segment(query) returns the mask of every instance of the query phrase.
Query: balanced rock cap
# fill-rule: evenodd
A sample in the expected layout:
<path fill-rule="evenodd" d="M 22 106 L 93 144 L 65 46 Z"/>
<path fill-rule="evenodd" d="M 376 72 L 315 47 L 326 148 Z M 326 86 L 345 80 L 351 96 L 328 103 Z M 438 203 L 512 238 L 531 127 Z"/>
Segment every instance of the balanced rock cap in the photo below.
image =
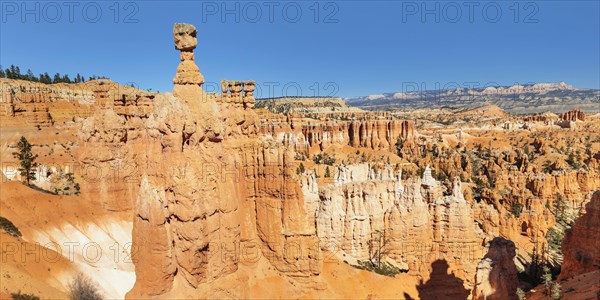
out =
<path fill-rule="evenodd" d="M 192 51 L 196 48 L 197 44 L 197 40 L 196 36 L 197 32 L 196 28 L 192 24 L 182 23 L 176 23 L 173 29 L 175 48 L 182 51 Z"/>

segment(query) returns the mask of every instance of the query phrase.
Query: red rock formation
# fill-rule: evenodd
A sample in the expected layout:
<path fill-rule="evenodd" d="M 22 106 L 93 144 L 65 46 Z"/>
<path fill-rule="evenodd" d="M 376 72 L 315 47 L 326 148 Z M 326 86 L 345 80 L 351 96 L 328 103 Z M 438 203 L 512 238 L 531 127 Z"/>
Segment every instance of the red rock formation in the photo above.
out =
<path fill-rule="evenodd" d="M 556 121 L 560 117 L 555 114 L 551 112 L 547 112 L 543 113 L 538 113 L 531 115 L 523 117 L 522 120 L 525 122 L 542 122 L 547 125 L 551 124 L 551 122 Z"/>
<path fill-rule="evenodd" d="M 383 233 L 389 250 L 386 255 L 397 265 L 408 270 L 411 275 L 427 279 L 432 269 L 432 263 L 442 257 L 457 277 L 463 279 L 467 287 L 471 285 L 480 251 L 483 237 L 478 234 L 470 204 L 464 199 L 459 181 L 454 182 L 452 195 L 443 197 L 440 183 L 432 179 L 430 169 L 426 170 L 422 180 L 409 180 L 405 188 L 400 180 L 385 170 L 379 175 L 357 168 L 348 168 L 340 181 L 336 175 L 334 186 L 328 185 L 320 189 L 321 202 L 317 215 L 318 236 L 328 242 L 326 246 L 335 245 L 337 250 L 359 260 L 367 260 L 369 256 L 368 242 Z"/>
<path fill-rule="evenodd" d="M 560 119 L 566 121 L 585 121 L 585 113 L 578 109 L 577 109 L 566 112 L 565 112 L 559 115 Z"/>
<path fill-rule="evenodd" d="M 475 279 L 475 285 L 473 291 L 473 299 L 487 299 L 491 300 L 498 299 L 518 299 L 516 293 L 518 285 L 517 269 L 513 260 L 516 254 L 516 250 L 515 245 L 512 241 L 497 237 L 490 241 L 488 247 L 488 252 L 482 260 L 478 263 Z"/>
<path fill-rule="evenodd" d="M 175 77 L 174 97 L 156 97 L 153 114 L 144 123 L 146 148 L 136 154 L 142 175 L 142 187 L 134 209 L 134 257 L 138 279 L 128 296 L 135 298 L 161 295 L 170 290 L 175 277 L 181 277 L 190 286 L 195 288 L 237 271 L 241 260 L 248 260 L 242 248 L 251 244 L 262 253 L 256 259 L 264 259 L 281 273 L 303 283 L 310 284 L 321 269 L 321 256 L 313 220 L 307 215 L 302 191 L 295 173 L 293 151 L 270 139 L 259 140 L 257 115 L 250 109 L 254 101 L 252 94 L 253 82 L 223 82 L 225 86 L 223 95 L 205 94 L 199 85 L 204 81 L 193 61 L 192 51 L 195 47 L 195 28 L 187 24 L 177 24 L 174 29 L 176 48 L 182 51 L 182 61 Z M 253 260 L 243 263 L 257 263 Z"/>
<path fill-rule="evenodd" d="M 317 216 L 317 229 L 319 238 L 326 242 L 328 247 L 343 251 L 358 259 L 368 259 L 369 255 L 368 243 L 377 233 L 384 231 L 384 214 L 393 204 L 396 193 L 396 181 L 390 171 L 384 178 L 369 178 L 372 171 L 371 167 L 366 164 L 356 166 L 338 167 L 334 179 L 336 183 L 332 185 L 327 185 L 322 188 L 319 193 L 321 200 Z"/>
<path fill-rule="evenodd" d="M 523 120 L 525 122 L 548 122 L 550 121 L 548 116 L 540 114 L 537 114 L 535 115 L 523 117 L 522 121 Z"/>
<path fill-rule="evenodd" d="M 156 94 L 139 90 L 130 86 L 122 86 L 107 79 L 102 79 L 73 84 L 60 83 L 56 84 L 46 84 L 21 80 L 16 80 L 0 78 L 0 116 L 3 116 L 2 121 L 5 126 L 23 127 L 48 127 L 52 125 L 58 125 L 73 121 L 77 118 L 86 118 L 92 116 L 98 107 L 112 106 L 117 114 L 127 117 L 138 117 L 147 118 L 152 109 L 152 101 Z"/>
<path fill-rule="evenodd" d="M 331 121 L 291 118 L 283 118 L 268 114 L 263 114 L 264 118 L 261 119 L 261 133 L 270 135 L 281 141 L 288 139 L 294 145 L 297 152 L 310 156 L 321 152 L 333 145 L 359 147 L 377 150 L 386 150 L 395 153 L 396 143 L 401 136 L 410 143 L 417 137 L 413 122 L 394 119 L 382 119 L 349 121 L 341 120 Z"/>
<path fill-rule="evenodd" d="M 584 273 L 600 270 L 600 191 L 596 191 L 593 195 L 590 201 L 585 207 L 585 213 L 576 220 L 571 229 L 568 229 L 562 242 L 563 262 L 559 279 L 560 280 Z"/>

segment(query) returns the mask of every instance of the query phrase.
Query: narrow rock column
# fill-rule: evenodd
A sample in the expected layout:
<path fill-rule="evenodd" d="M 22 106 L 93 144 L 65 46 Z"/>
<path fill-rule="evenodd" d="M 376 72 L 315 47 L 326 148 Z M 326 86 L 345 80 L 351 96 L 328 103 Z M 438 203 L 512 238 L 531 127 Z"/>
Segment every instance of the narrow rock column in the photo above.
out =
<path fill-rule="evenodd" d="M 204 78 L 200 72 L 198 67 L 194 62 L 194 52 L 193 52 L 197 45 L 197 40 L 196 36 L 197 32 L 196 28 L 190 24 L 185 24 L 180 23 L 175 24 L 173 33 L 174 37 L 175 48 L 180 51 L 180 58 L 181 62 L 178 67 L 176 75 L 172 82 L 176 85 L 186 85 L 188 84 L 201 86 L 204 82 Z"/>
<path fill-rule="evenodd" d="M 174 25 L 173 33 L 174 37 L 175 49 L 180 50 L 180 63 L 177 69 L 176 75 L 173 80 L 174 85 L 173 95 L 178 98 L 186 104 L 190 112 L 190 119 L 186 121 L 184 136 L 188 137 L 184 143 L 193 146 L 206 138 L 214 142 L 220 142 L 223 138 L 223 125 L 220 119 L 220 114 L 216 100 L 214 96 L 208 95 L 202 90 L 202 84 L 204 84 L 204 78 L 194 60 L 194 50 L 197 46 L 196 29 L 193 25 L 179 23 Z"/>
<path fill-rule="evenodd" d="M 478 263 L 475 279 L 475 286 L 473 292 L 473 299 L 486 299 L 490 300 L 499 299 L 517 299 L 516 292 L 518 285 L 517 269 L 513 260 L 516 254 L 515 244 L 511 241 L 496 236 L 489 244 L 488 252 L 482 260 Z"/>
<path fill-rule="evenodd" d="M 251 80 L 248 80 L 244 82 L 244 108 L 247 110 L 252 108 L 256 102 L 255 98 L 253 97 L 253 93 L 255 89 L 255 81 Z"/>

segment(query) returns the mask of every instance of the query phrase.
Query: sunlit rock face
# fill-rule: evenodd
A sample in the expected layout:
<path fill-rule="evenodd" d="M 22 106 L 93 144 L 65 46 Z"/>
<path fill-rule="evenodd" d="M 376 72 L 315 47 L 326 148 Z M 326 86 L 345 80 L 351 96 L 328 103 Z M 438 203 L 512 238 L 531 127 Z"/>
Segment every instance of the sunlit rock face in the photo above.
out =
<path fill-rule="evenodd" d="M 286 120 L 267 118 L 262 118 L 261 133 L 270 135 L 279 140 L 289 139 L 297 152 L 310 156 L 320 152 L 331 146 L 349 146 L 366 148 L 374 150 L 383 150 L 395 152 L 396 143 L 400 137 L 408 144 L 413 143 L 417 136 L 413 121 L 393 119 L 388 116 L 384 119 L 376 118 L 377 113 L 370 115 L 359 115 L 357 120 L 328 120 L 325 113 L 314 116 L 324 120 L 309 120 L 303 119 L 297 114 L 289 114 Z"/>
<path fill-rule="evenodd" d="M 307 214 L 302 191 L 292 165 L 294 153 L 280 143 L 258 137 L 257 116 L 251 109 L 254 81 L 224 83 L 223 94 L 206 94 L 202 89 L 203 78 L 193 60 L 193 50 L 196 46 L 195 27 L 185 24 L 176 24 L 174 30 L 176 49 L 181 50 L 181 62 L 176 74 L 173 94 L 157 99 L 153 114 L 145 123 L 147 146 L 137 158 L 142 171 L 141 187 L 134 209 L 135 213 L 133 233 L 134 257 L 137 279 L 134 287 L 127 296 L 133 298 L 161 295 L 171 290 L 175 277 L 182 277 L 187 284 L 193 288 L 237 271 L 240 260 L 240 245 L 250 243 L 257 246 L 269 263 L 282 274 L 300 282 L 310 284 L 321 269 L 321 258 L 314 222 Z"/>
<path fill-rule="evenodd" d="M 456 275 L 463 278 L 467 287 L 472 286 L 473 277 L 477 263 L 483 249 L 481 245 L 483 237 L 480 230 L 476 227 L 471 206 L 464 197 L 459 179 L 454 181 L 452 192 L 447 196 L 443 196 L 441 184 L 432 178 L 430 168 L 426 169 L 422 178 L 414 178 L 403 183 L 400 174 L 394 175 L 390 168 L 384 168 L 380 171 L 374 171 L 369 164 L 337 167 L 334 177 L 334 182 L 319 188 L 320 204 L 316 215 L 318 236 L 324 242 L 325 248 L 337 250 L 359 260 L 368 260 L 373 251 L 369 243 L 383 235 L 386 245 L 386 256 L 393 260 L 394 264 L 406 270 L 409 274 L 427 279 L 432 269 L 432 262 L 439 258 L 444 258 Z"/>

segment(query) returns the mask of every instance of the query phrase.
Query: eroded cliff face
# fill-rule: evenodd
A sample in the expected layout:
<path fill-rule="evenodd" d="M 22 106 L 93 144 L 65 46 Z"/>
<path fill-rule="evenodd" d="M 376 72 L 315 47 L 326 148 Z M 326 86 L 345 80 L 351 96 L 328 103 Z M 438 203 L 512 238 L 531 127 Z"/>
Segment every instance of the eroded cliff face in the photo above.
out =
<path fill-rule="evenodd" d="M 94 87 L 94 94 L 97 107 L 92 115 L 75 123 L 78 127 L 77 133 L 80 143 L 76 150 L 79 167 L 78 175 L 83 189 L 99 198 L 104 208 L 113 211 L 126 211 L 131 210 L 138 191 L 141 175 L 139 171 L 139 157 L 147 143 L 147 139 L 142 138 L 146 135 L 143 126 L 145 118 L 137 117 L 128 118 L 124 115 L 116 113 L 114 103 L 108 95 L 113 83 L 107 80 L 101 80 Z M 131 109 L 137 109 L 134 105 Z"/>
<path fill-rule="evenodd" d="M 203 78 L 193 60 L 193 49 L 195 45 L 195 27 L 178 23 L 174 29 L 176 49 L 181 50 L 181 62 L 174 80 L 175 85 L 173 96 L 158 97 L 155 101 L 155 110 L 145 124 L 147 142 L 139 161 L 142 177 L 140 192 L 134 208 L 135 214 L 133 233 L 134 257 L 137 277 L 135 286 L 127 296 L 133 298 L 161 295 L 170 290 L 176 277 L 182 276 L 188 284 L 194 288 L 236 271 L 248 246 L 256 247 L 273 267 L 283 274 L 301 282 L 310 284 L 321 268 L 321 258 L 314 224 L 307 214 L 300 185 L 293 171 L 294 152 L 271 139 L 258 139 L 257 115 L 250 109 L 254 101 L 252 96 L 253 82 L 223 82 L 223 94 L 205 94 L 201 88 Z"/>
<path fill-rule="evenodd" d="M 414 178 L 403 183 L 399 174 L 394 175 L 390 166 L 377 171 L 368 164 L 354 166 L 341 166 L 337 168 L 333 184 L 329 184 L 319 189 L 320 203 L 317 213 L 317 231 L 325 249 L 336 251 L 341 256 L 346 256 L 358 260 L 368 260 L 373 254 L 372 241 L 380 239 L 384 241 L 385 259 L 394 265 L 421 279 L 429 279 L 435 260 L 444 260 L 455 275 L 464 281 L 465 287 L 470 288 L 478 259 L 483 251 L 482 243 L 484 235 L 475 224 L 471 205 L 464 198 L 460 181 L 455 179 L 451 192 L 444 197 L 441 184 L 431 177 L 431 170 L 427 167 L 422 178 Z"/>
<path fill-rule="evenodd" d="M 433 137 L 427 137 L 427 130 L 420 130 L 421 136 L 416 147 L 403 146 L 400 152 L 401 157 L 419 166 L 430 164 L 437 174 L 441 172 L 449 177 L 454 176 L 460 177 L 463 182 L 470 182 L 464 196 L 472 204 L 475 220 L 488 238 L 499 236 L 515 241 L 527 261 L 533 252 L 547 246 L 546 237 L 549 230 L 561 219 L 571 220 L 581 206 L 587 201 L 589 193 L 600 186 L 600 176 L 593 143 L 589 143 L 586 150 L 568 150 L 572 142 L 585 142 L 594 138 L 580 137 L 573 137 L 571 133 L 565 133 L 563 139 L 550 144 L 548 136 L 549 132 L 564 130 L 552 125 L 552 130 L 539 132 L 532 130 L 530 141 L 521 141 L 522 145 L 506 147 L 492 139 L 486 142 L 491 146 L 484 151 L 481 145 L 474 144 L 475 149 L 482 149 L 470 154 L 468 145 L 474 138 L 461 131 L 457 134 L 449 135 L 440 134 Z M 521 133 L 510 139 L 518 140 Z"/>
<path fill-rule="evenodd" d="M 563 263 L 559 277 L 560 280 L 572 277 L 587 272 L 598 271 L 600 268 L 600 191 L 596 191 L 593 195 L 590 201 L 585 207 L 585 212 L 576 220 L 571 229 L 567 230 L 564 238 L 562 242 L 563 259 Z"/>
<path fill-rule="evenodd" d="M 579 121 L 577 120 L 584 121 L 585 119 L 585 113 L 582 111 L 578 109 L 576 109 L 560 114 L 559 116 L 562 120 L 569 121 Z"/>
<path fill-rule="evenodd" d="M 319 192 L 320 202 L 316 217 L 318 235 L 321 240 L 326 243 L 328 248 L 343 251 L 358 259 L 367 259 L 370 253 L 368 243 L 375 234 L 384 230 L 384 216 L 387 210 L 393 205 L 396 196 L 396 183 L 392 170 L 388 168 L 379 172 L 374 171 L 368 163 L 354 166 L 337 166 L 335 173 L 334 184 L 324 186 Z"/>
<path fill-rule="evenodd" d="M 120 85 L 107 79 L 98 79 L 72 84 L 61 83 L 53 84 L 48 84 L 19 80 L 0 78 L 0 114 L 3 126 L 26 128 L 31 127 L 44 128 L 52 126 L 60 127 L 81 118 L 87 118 L 94 115 L 101 102 L 111 102 L 113 109 L 118 115 L 145 117 L 152 109 L 152 101 L 156 93 L 146 92 L 131 86 Z"/>
<path fill-rule="evenodd" d="M 512 241 L 497 237 L 490 241 L 488 247 L 488 252 L 482 260 L 478 263 L 475 280 L 475 286 L 473 290 L 473 299 L 518 299 L 516 293 L 518 285 L 517 269 L 513 260 L 516 254 L 516 249 L 515 245 Z"/>
<path fill-rule="evenodd" d="M 297 152 L 309 156 L 320 153 L 331 146 L 349 146 L 374 150 L 383 150 L 395 152 L 397 142 L 399 138 L 411 141 L 416 139 L 418 135 L 414 128 L 414 123 L 410 121 L 393 119 L 389 116 L 379 116 L 375 113 L 370 115 L 364 114 L 357 116 L 358 120 L 347 120 L 345 116 L 342 120 L 316 120 L 304 119 L 290 114 L 284 119 L 265 116 L 261 125 L 261 133 L 270 135 L 280 141 L 290 141 Z M 323 115 L 318 118 L 325 118 Z"/>

